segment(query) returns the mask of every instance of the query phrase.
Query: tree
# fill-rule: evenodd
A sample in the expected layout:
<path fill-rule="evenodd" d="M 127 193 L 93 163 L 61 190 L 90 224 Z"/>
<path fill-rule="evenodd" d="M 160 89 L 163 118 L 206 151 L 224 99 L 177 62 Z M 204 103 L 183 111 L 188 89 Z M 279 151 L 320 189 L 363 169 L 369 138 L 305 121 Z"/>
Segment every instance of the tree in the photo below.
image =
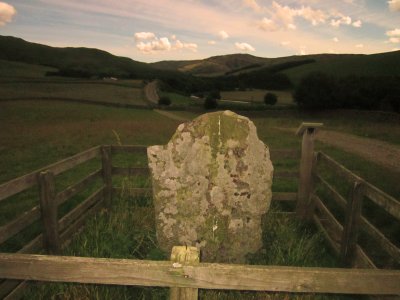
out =
<path fill-rule="evenodd" d="M 335 94 L 337 90 L 337 80 L 329 75 L 319 72 L 313 72 L 303 77 L 300 83 L 295 90 L 294 95 L 294 100 L 300 107 L 308 109 L 326 109 L 339 107 L 341 105 L 336 100 Z"/>
<path fill-rule="evenodd" d="M 159 106 L 160 105 L 169 106 L 171 103 L 171 101 L 169 97 L 167 96 L 161 96 L 158 101 Z"/>
<path fill-rule="evenodd" d="M 216 109 L 218 106 L 217 100 L 213 97 L 210 95 L 208 95 L 205 99 L 204 104 L 204 108 L 208 110 L 212 109 Z"/>
<path fill-rule="evenodd" d="M 276 94 L 269 92 L 264 95 L 264 103 L 267 105 L 275 105 L 277 102 L 278 98 Z"/>

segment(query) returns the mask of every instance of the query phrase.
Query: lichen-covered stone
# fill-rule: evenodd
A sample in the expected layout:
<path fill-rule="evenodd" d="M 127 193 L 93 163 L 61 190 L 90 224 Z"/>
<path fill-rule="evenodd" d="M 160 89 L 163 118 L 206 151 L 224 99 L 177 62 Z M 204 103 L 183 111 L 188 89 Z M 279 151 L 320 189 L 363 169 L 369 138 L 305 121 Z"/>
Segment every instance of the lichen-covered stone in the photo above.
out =
<path fill-rule="evenodd" d="M 268 147 L 258 139 L 255 126 L 249 119 L 229 111 L 205 114 L 188 123 L 181 124 L 167 145 L 163 146 L 152 146 L 147 149 L 150 170 L 151 170 L 158 242 L 163 250 L 170 252 L 173 246 L 179 245 L 196 246 L 201 248 L 202 261 L 244 263 L 246 254 L 255 252 L 262 246 L 261 233 L 261 217 L 268 209 L 270 204 L 273 167 L 270 159 Z"/>

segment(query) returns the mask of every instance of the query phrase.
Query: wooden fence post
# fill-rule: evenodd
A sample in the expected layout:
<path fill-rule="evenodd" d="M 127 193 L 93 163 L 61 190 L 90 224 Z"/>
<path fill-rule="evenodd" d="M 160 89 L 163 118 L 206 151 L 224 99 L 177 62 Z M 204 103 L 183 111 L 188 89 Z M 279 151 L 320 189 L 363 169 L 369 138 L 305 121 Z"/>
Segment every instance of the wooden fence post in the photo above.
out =
<path fill-rule="evenodd" d="M 44 171 L 39 173 L 40 201 L 41 214 L 43 225 L 43 239 L 44 249 L 50 254 L 61 254 L 61 246 L 59 233 L 58 228 L 58 212 L 57 214 L 58 206 L 55 197 L 55 189 L 54 174 L 48 171 Z"/>
<path fill-rule="evenodd" d="M 352 266 L 356 252 L 357 242 L 361 216 L 362 211 L 363 189 L 362 190 L 363 184 L 360 182 L 355 182 L 350 194 L 349 200 L 348 200 L 344 226 L 342 236 L 341 243 L 340 256 L 343 264 L 347 266 Z"/>
<path fill-rule="evenodd" d="M 312 173 L 314 158 L 314 141 L 317 128 L 318 128 L 324 125 L 321 123 L 302 123 L 298 129 L 296 135 L 301 136 L 302 134 L 302 146 L 301 155 L 298 193 L 297 202 L 296 212 L 299 217 L 304 220 L 311 220 L 312 216 L 312 206 L 310 203 L 310 198 L 312 187 Z"/>
<path fill-rule="evenodd" d="M 196 247 L 178 246 L 173 246 L 171 254 L 171 258 L 170 260 L 174 262 L 173 266 L 178 268 L 183 266 L 181 264 L 188 264 L 199 263 L 200 259 L 199 251 Z M 198 288 L 186 288 L 170 287 L 170 300 L 198 300 Z"/>
<path fill-rule="evenodd" d="M 111 205 L 112 195 L 112 165 L 111 150 L 111 146 L 103 146 L 101 147 L 102 159 L 102 171 L 103 181 L 105 185 L 104 194 L 104 201 L 107 207 Z"/>

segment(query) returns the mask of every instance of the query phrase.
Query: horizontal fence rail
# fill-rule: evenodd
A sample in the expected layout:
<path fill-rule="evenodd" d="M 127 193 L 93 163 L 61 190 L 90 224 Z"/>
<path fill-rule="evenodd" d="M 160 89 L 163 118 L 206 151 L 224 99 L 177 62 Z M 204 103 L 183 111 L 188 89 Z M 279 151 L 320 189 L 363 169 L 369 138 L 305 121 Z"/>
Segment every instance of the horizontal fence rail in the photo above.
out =
<path fill-rule="evenodd" d="M 320 293 L 379 295 L 391 295 L 400 294 L 400 271 L 390 270 L 315 268 L 234 265 L 201 263 L 190 265 L 176 265 L 169 261 L 155 261 L 116 259 L 31 255 L 9 254 L 0 253 L 0 277 L 11 279 L 104 284 L 173 287 L 188 287 L 195 288 L 287 292 Z"/>
<path fill-rule="evenodd" d="M 7 182 L 0 185 L 0 201 L 25 190 L 37 184 L 37 178 L 39 173 L 46 170 L 52 172 L 55 176 L 87 161 L 99 156 L 100 152 L 100 145 L 90 149 L 63 160 L 40 169 L 15 179 Z"/>
<path fill-rule="evenodd" d="M 314 221 L 321 230 L 337 254 L 346 249 L 348 242 L 355 243 L 354 246 L 352 264 L 357 267 L 365 267 L 376 268 L 375 264 L 365 252 L 357 243 L 357 233 L 361 230 L 374 240 L 387 255 L 389 255 L 394 262 L 400 263 L 400 249 L 393 243 L 377 228 L 368 221 L 366 217 L 361 214 L 361 208 L 357 211 L 351 212 L 350 203 L 331 185 L 317 172 L 315 167 L 313 174 L 313 180 L 315 184 L 320 185 L 332 200 L 334 200 L 346 215 L 346 219 L 349 217 L 354 219 L 356 228 L 349 231 L 350 224 L 341 224 L 328 209 L 320 198 L 314 194 L 312 196 L 313 203 L 315 203 L 316 211 L 316 215 L 314 215 Z M 358 187 L 358 201 L 362 201 L 363 197 L 366 197 L 382 208 L 400 222 L 400 202 L 394 198 L 380 190 L 346 168 L 324 153 L 318 153 L 319 163 L 344 178 L 351 184 L 353 184 L 353 196 L 356 187 Z M 353 241 L 345 239 L 351 238 L 345 235 L 351 234 Z M 348 232 L 343 232 L 345 228 Z M 361 206 L 361 203 L 356 204 Z"/>

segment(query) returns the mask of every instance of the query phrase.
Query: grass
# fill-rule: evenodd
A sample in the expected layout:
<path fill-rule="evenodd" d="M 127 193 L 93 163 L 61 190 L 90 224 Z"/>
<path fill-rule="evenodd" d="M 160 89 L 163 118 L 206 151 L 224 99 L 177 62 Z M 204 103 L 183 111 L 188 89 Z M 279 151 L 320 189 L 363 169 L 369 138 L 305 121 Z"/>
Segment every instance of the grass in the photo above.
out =
<path fill-rule="evenodd" d="M 77 100 L 96 101 L 127 104 L 146 105 L 143 99 L 144 96 L 141 88 L 130 88 L 123 86 L 119 86 L 99 81 L 99 83 L 77 83 L 73 84 L 59 83 L 55 81 L 45 82 L 37 82 L 31 81 L 25 82 L 2 82 L 0 85 L 0 99 L 25 99 L 56 98 Z"/>
<path fill-rule="evenodd" d="M 394 52 L 374 55 L 343 55 L 320 56 L 317 62 L 300 66 L 282 72 L 288 75 L 292 82 L 296 85 L 300 82 L 301 78 L 307 74 L 314 71 L 322 72 L 337 76 L 357 75 L 361 74 L 364 76 L 371 76 L 375 77 L 380 76 L 398 76 L 398 71 L 400 67 L 400 63 L 398 57 L 398 53 Z"/>
<path fill-rule="evenodd" d="M 0 182 L 4 182 L 99 144 L 117 144 L 117 139 L 123 144 L 165 144 L 175 131 L 180 122 L 172 120 L 148 110 L 130 110 L 72 103 L 45 101 L 6 101 L 0 103 L 0 139 L 2 143 L 0 147 Z M 135 199 L 120 197 L 112 208 L 103 211 L 90 221 L 82 234 L 78 236 L 64 254 L 73 255 L 138 258 L 146 258 L 157 259 L 166 257 L 154 245 L 154 229 L 149 229 L 153 221 L 144 216 L 151 211 L 151 202 L 146 198 Z M 328 251 L 318 252 L 321 243 L 320 236 L 312 228 L 303 227 L 291 220 L 279 218 L 264 226 L 266 231 L 264 250 L 252 258 L 254 263 L 263 264 L 282 264 L 307 265 L 315 263 L 321 266 L 334 264 Z M 303 121 L 322 121 L 331 129 L 339 128 L 346 132 L 354 132 L 353 124 L 366 132 L 373 132 L 377 123 L 371 122 L 380 118 L 361 114 L 359 119 L 347 118 L 345 114 L 338 116 L 323 113 L 309 114 L 293 112 L 248 112 L 257 127 L 259 137 L 273 149 L 291 148 L 300 149 L 301 139 L 289 131 L 282 131 L 278 127 L 295 128 Z M 53 284 L 37 286 L 30 299 L 50 297 L 57 294 L 62 298 L 90 297 L 129 299 L 136 295 L 138 299 L 157 299 L 166 296 L 166 290 L 122 287 L 101 287 L 93 285 Z M 326 152 L 355 172 L 398 199 L 400 192 L 396 179 L 398 174 L 386 170 L 343 151 L 317 143 L 317 148 Z M 12 219 L 16 214 L 38 204 L 37 189 L 32 190 L 0 204 L 1 225 Z M 200 292 L 202 299 L 297 299 L 314 299 L 314 295 L 301 296 L 277 294 L 222 292 Z M 72 182 L 75 182 L 99 166 L 101 162 L 97 160 L 57 178 L 57 190 L 61 190 Z M 113 164 L 123 166 L 139 166 L 147 163 L 144 156 L 132 155 L 128 157 L 119 156 L 113 157 Z M 393 122 L 382 119 L 378 124 L 382 130 L 386 130 L 388 134 L 385 138 L 395 142 L 399 140 L 399 133 Z M 297 181 L 274 181 L 273 190 L 276 192 L 297 191 Z M 273 162 L 276 169 L 294 169 L 298 167 L 298 160 L 282 160 Z M 114 180 L 116 184 L 147 186 L 147 180 L 135 177 L 134 182 L 123 178 Z M 85 198 L 92 190 L 77 196 L 66 206 L 61 209 L 61 215 Z M 14 251 L 24 241 L 18 237 L 7 245 L 8 251 Z M 39 221 L 26 235 L 31 236 L 41 230 Z M 389 235 L 394 237 L 400 227 L 396 224 L 394 229 L 386 229 Z M 173 112 L 181 116 L 192 118 L 197 114 L 185 112 Z M 375 219 L 376 224 L 385 225 L 384 220 Z M 273 209 L 286 210 L 287 206 Z M 136 223 L 143 219 L 143 224 Z M 91 190 L 97 188 L 95 183 Z M 137 248 L 138 243 L 144 247 Z"/>
<path fill-rule="evenodd" d="M 154 214 L 151 198 L 138 199 L 127 197 L 116 197 L 110 209 L 104 209 L 88 221 L 84 229 L 79 235 L 75 236 L 69 247 L 64 250 L 63 255 L 116 258 L 164 260 L 168 260 L 169 255 L 157 247 Z M 263 226 L 263 249 L 249 257 L 249 263 L 256 264 L 302 266 L 320 266 L 331 267 L 337 265 L 335 260 L 325 246 L 322 236 L 309 228 L 302 226 L 295 220 L 270 211 L 264 219 Z M 32 285 L 25 295 L 25 299 L 45 299 L 55 297 L 65 299 L 85 298 L 108 299 L 167 299 L 169 292 L 166 288 L 153 288 L 135 287 L 53 283 Z M 200 290 L 200 299 L 289 299 L 291 295 L 283 294 L 277 294 Z M 310 295 L 293 296 L 297 299 L 310 299 Z M 131 184 L 135 184 L 136 178 L 125 178 Z M 326 297 L 319 299 L 338 299 L 338 297 Z"/>
<path fill-rule="evenodd" d="M 243 101 L 260 103 L 264 103 L 264 97 L 267 92 L 270 92 L 276 94 L 278 98 L 278 101 L 276 105 L 293 105 L 293 99 L 291 91 L 284 91 L 264 90 L 260 90 L 254 89 L 256 90 L 242 91 L 225 91 L 221 92 L 222 99 L 237 101 Z"/>
<path fill-rule="evenodd" d="M 159 95 L 160 97 L 165 96 L 169 97 L 169 98 L 171 101 L 171 105 L 174 106 L 187 106 L 193 104 L 194 100 L 189 97 L 175 93 L 167 92 L 159 92 Z"/>
<path fill-rule="evenodd" d="M 55 71 L 55 68 L 47 67 L 39 65 L 33 65 L 24 63 L 5 60 L 0 60 L 0 66 L 1 64 L 0 73 L 0 79 L 6 79 L 11 77 L 34 78 L 39 78 L 45 76 L 46 72 L 51 71 Z"/>

